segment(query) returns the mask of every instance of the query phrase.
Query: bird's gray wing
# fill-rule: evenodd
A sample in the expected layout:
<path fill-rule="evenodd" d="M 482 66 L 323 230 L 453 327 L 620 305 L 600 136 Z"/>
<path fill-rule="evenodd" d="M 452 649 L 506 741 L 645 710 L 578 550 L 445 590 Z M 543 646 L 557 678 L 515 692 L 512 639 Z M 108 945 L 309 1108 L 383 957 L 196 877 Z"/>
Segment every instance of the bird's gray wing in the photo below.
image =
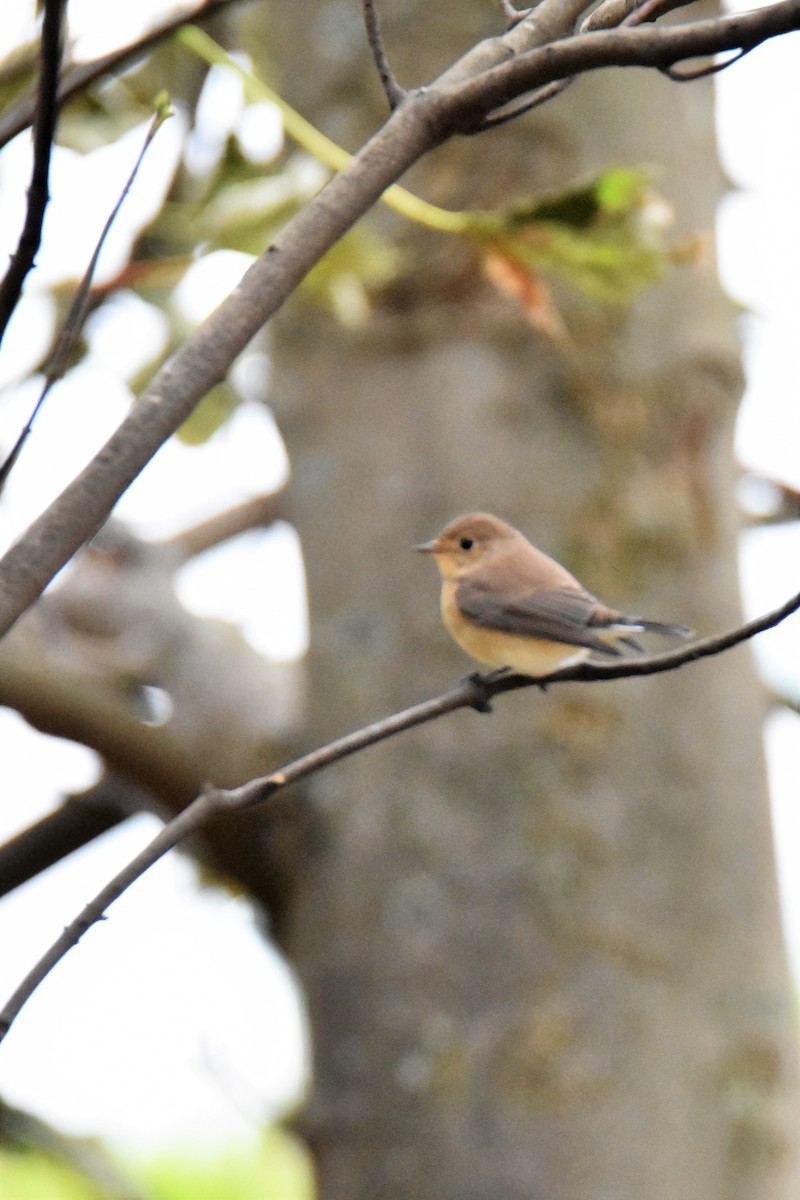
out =
<path fill-rule="evenodd" d="M 514 634 L 584 647 L 615 657 L 621 652 L 593 631 L 614 623 L 617 614 L 605 609 L 592 595 L 582 589 L 567 586 L 550 589 L 541 589 L 509 598 L 499 597 L 491 590 L 474 581 L 464 579 L 455 590 L 456 605 L 464 615 L 483 627 Z"/>

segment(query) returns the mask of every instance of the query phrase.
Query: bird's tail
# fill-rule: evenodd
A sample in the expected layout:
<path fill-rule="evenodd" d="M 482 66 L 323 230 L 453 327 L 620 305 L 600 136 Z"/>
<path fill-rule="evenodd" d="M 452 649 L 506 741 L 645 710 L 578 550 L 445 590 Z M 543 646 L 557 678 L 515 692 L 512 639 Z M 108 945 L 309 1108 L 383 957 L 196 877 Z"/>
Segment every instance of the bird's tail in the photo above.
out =
<path fill-rule="evenodd" d="M 607 610 L 589 624 L 598 628 L 598 637 L 607 644 L 603 649 L 609 653 L 620 653 L 615 648 L 615 643 L 626 647 L 638 653 L 645 653 L 644 649 L 634 635 L 645 632 L 651 632 L 665 636 L 685 638 L 693 636 L 694 630 L 682 624 L 657 622 Z"/>
<path fill-rule="evenodd" d="M 648 632 L 656 633 L 664 636 L 685 638 L 693 636 L 694 632 L 691 628 L 682 624 L 664 623 L 641 618 L 624 617 L 616 622 L 617 629 L 631 630 L 629 634 L 617 638 L 619 643 L 638 653 L 645 653 L 644 647 L 632 635 L 633 633 Z"/>
<path fill-rule="evenodd" d="M 635 622 L 643 631 L 652 632 L 666 636 L 675 637 L 686 638 L 694 635 L 694 630 L 687 626 L 682 624 L 672 623 L 665 623 L 644 619 L 640 619 Z"/>

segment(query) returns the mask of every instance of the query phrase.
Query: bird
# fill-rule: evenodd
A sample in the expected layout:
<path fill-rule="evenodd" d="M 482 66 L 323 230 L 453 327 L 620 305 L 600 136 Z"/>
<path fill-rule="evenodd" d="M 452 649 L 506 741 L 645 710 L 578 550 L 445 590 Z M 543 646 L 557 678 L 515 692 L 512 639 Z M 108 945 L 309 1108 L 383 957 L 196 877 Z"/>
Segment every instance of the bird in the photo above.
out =
<path fill-rule="evenodd" d="M 471 657 L 501 673 L 509 671 L 534 678 L 544 677 L 578 664 L 591 655 L 619 656 L 621 645 L 640 654 L 644 650 L 632 635 L 651 632 L 672 637 L 689 637 L 693 631 L 686 626 L 630 616 L 600 603 L 564 566 L 533 546 L 520 531 L 492 514 L 477 512 L 459 518 L 448 524 L 434 540 L 413 547 L 434 557 L 442 579 L 441 614 L 449 634 Z"/>

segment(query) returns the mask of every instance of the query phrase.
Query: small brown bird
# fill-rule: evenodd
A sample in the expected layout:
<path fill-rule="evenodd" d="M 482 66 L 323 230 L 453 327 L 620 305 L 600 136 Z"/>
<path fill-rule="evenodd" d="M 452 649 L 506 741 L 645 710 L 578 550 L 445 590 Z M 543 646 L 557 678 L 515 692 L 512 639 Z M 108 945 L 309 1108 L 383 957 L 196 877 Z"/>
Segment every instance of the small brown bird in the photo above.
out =
<path fill-rule="evenodd" d="M 456 642 L 477 661 L 498 669 L 507 669 L 536 678 L 576 664 L 593 654 L 620 655 L 618 643 L 641 653 L 642 648 L 631 635 L 645 631 L 684 638 L 693 632 L 685 626 L 632 617 L 607 607 L 590 594 L 565 568 L 533 546 L 518 530 L 492 515 L 477 512 L 452 521 L 433 541 L 414 547 L 419 551 L 433 554 L 442 577 L 441 608 L 444 623 Z"/>

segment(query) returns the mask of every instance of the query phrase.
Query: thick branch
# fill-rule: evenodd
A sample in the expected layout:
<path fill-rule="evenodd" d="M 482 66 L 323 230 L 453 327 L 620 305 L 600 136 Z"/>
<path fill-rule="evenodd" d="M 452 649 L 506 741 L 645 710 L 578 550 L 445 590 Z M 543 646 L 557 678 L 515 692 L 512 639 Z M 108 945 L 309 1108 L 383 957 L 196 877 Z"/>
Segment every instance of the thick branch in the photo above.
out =
<path fill-rule="evenodd" d="M 0 663 L 0 703 L 19 712 L 31 726 L 54 737 L 63 737 L 90 747 L 102 756 L 111 769 L 168 801 L 178 802 L 195 794 L 203 769 L 180 743 L 167 726 L 146 725 L 136 718 L 117 690 L 90 678 L 81 680 L 67 673 L 42 672 L 34 654 L 26 653 L 29 641 L 10 638 L 5 642 Z"/>
<path fill-rule="evenodd" d="M 152 865 L 183 838 L 195 834 L 207 823 L 226 814 L 248 810 L 269 800 L 282 789 L 372 745 L 461 708 L 470 707 L 488 713 L 492 696 L 513 689 L 577 680 L 593 682 L 633 675 L 645 675 L 676 669 L 684 664 L 720 653 L 779 623 L 800 608 L 800 593 L 775 610 L 722 635 L 701 640 L 688 647 L 662 655 L 609 665 L 586 663 L 543 679 L 497 674 L 470 676 L 450 691 L 371 724 L 293 761 L 282 769 L 232 790 L 206 789 L 156 836 L 83 910 L 67 927 L 18 987 L 0 1014 L 0 1041 L 4 1037 L 29 997 L 52 969 L 92 925 L 103 918 L 106 909 Z"/>
<path fill-rule="evenodd" d="M 120 775 L 106 775 L 87 791 L 67 796 L 59 807 L 21 831 L 0 847 L 0 897 L 5 896 L 32 878 L 130 817 L 135 812 L 153 808 L 153 799 Z"/>
<path fill-rule="evenodd" d="M 0 564 L 0 634 L 4 633 L 39 595 L 61 566 L 100 528 L 114 504 L 162 444 L 171 436 L 210 388 L 224 377 L 234 359 L 325 253 L 411 164 L 443 137 L 433 97 L 419 97 L 394 112 L 384 128 L 279 235 L 264 255 L 252 265 L 230 297 L 208 318 L 157 374 L 148 390 L 99 453 L 9 551 Z"/>

